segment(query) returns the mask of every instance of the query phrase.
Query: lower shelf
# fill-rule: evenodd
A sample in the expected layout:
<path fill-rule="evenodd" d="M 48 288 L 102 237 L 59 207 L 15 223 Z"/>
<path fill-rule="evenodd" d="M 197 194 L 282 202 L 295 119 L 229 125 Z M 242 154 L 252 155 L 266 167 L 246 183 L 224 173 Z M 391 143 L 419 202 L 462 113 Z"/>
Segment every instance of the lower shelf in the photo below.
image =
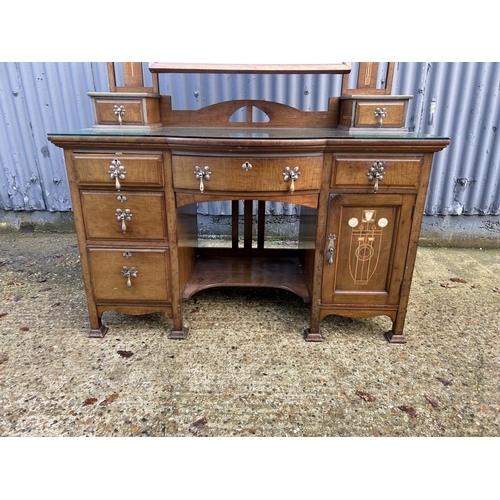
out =
<path fill-rule="evenodd" d="M 211 256 L 198 256 L 182 295 L 182 299 L 186 299 L 202 289 L 217 287 L 264 287 L 279 288 L 291 291 L 299 296 L 306 302 L 310 302 L 310 296 L 298 257 L 237 257 L 225 256 L 221 257 Z"/>

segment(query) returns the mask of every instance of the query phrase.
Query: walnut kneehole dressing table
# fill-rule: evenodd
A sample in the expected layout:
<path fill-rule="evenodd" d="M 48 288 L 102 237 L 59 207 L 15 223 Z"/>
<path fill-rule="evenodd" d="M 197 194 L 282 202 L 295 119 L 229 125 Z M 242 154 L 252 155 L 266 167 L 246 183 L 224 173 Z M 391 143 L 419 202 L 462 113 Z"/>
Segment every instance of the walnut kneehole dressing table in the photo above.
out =
<path fill-rule="evenodd" d="M 104 311 L 118 311 L 126 314 L 167 313 L 174 323 L 169 338 L 184 339 L 188 332 L 183 323 L 183 301 L 202 289 L 218 286 L 258 286 L 282 288 L 294 292 L 310 305 L 310 324 L 304 335 L 306 341 L 321 341 L 320 322 L 329 315 L 363 318 L 386 314 L 394 324 L 386 336 L 391 343 L 406 343 L 403 330 L 433 154 L 448 146 L 449 138 L 416 135 L 403 129 L 407 103 L 411 96 L 389 96 L 393 64 L 389 65 L 387 89 L 379 90 L 367 76 L 367 66 L 378 63 L 361 63 L 355 92 L 343 87 L 343 96 L 330 98 L 326 112 L 304 112 L 282 104 L 257 100 L 241 100 L 218 103 L 195 111 L 172 110 L 170 97 L 159 95 L 157 72 L 341 72 L 347 82 L 348 64 L 329 67 L 279 66 L 245 66 L 217 67 L 150 64 L 154 87 L 145 89 L 141 76 L 138 82 L 139 63 L 124 63 L 125 87 L 116 87 L 113 65 L 109 65 L 111 94 L 92 93 L 96 123 L 93 128 L 67 133 L 49 134 L 49 140 L 64 149 L 91 325 L 89 337 L 102 337 L 108 329 L 100 320 Z M 198 245 L 197 202 L 232 200 L 232 240 L 230 248 L 203 248 Z M 265 201 L 300 204 L 299 244 L 297 249 L 266 248 L 264 242 Z M 238 202 L 244 200 L 244 246 L 238 244 Z M 258 207 L 257 244 L 252 246 L 252 207 L 255 199 Z M 246 110 L 246 122 L 231 122 L 230 117 L 242 107 Z M 265 123 L 252 121 L 256 108 L 270 119 Z"/>

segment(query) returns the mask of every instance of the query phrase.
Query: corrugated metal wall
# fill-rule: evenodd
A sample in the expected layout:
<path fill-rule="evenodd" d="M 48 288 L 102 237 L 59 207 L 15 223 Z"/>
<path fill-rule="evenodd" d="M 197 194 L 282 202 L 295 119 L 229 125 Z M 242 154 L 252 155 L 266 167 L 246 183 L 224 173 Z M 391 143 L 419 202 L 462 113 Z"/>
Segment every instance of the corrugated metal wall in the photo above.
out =
<path fill-rule="evenodd" d="M 415 96 L 410 105 L 408 126 L 413 130 L 424 133 L 450 136 L 452 141 L 449 147 L 436 155 L 426 205 L 426 213 L 430 215 L 476 215 L 500 215 L 500 175 L 499 164 L 500 156 L 498 134 L 500 123 L 500 63 L 399 63 L 394 93 L 410 93 Z"/>
<path fill-rule="evenodd" d="M 87 63 L 1 63 L 0 68 L 0 108 L 2 119 L 0 123 L 0 210 L 34 210 L 63 211 L 72 210 L 65 167 L 61 151 L 49 143 L 46 136 L 48 132 L 76 129 L 92 125 L 92 113 L 87 92 L 95 88 L 107 88 L 106 65 Z"/>
<path fill-rule="evenodd" d="M 397 63 L 394 78 L 393 93 L 415 95 L 410 102 L 407 125 L 415 132 L 449 136 L 453 141 L 448 148 L 436 155 L 425 213 L 432 215 L 463 214 L 500 215 L 500 184 L 498 127 L 499 111 L 500 63 L 444 63 Z M 106 63 L 25 63 L 0 63 L 0 108 L 2 119 L 0 123 L 0 210 L 24 210 L 69 211 L 71 206 L 62 152 L 46 140 L 47 133 L 91 127 L 93 123 L 90 100 L 87 91 L 109 91 Z M 195 109 L 224 100 L 237 99 L 268 99 L 312 111 L 327 109 L 328 96 L 340 96 L 341 80 L 340 75 L 231 75 L 161 74 L 160 79 L 161 94 L 171 94 L 175 109 Z M 228 204 L 200 204 L 200 213 L 228 214 Z M 273 204 L 268 207 L 273 214 L 293 213 L 293 205 Z M 353 75 L 358 70 L 354 62 Z"/>

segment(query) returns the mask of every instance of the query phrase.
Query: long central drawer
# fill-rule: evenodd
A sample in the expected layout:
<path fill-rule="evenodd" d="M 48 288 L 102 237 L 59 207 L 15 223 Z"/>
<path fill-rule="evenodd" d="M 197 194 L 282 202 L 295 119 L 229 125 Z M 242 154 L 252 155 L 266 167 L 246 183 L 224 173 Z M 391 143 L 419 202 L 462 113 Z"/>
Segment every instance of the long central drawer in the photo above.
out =
<path fill-rule="evenodd" d="M 321 185 L 321 176 L 323 160 L 323 156 L 259 157 L 230 157 L 190 156 L 174 155 L 172 159 L 174 189 L 186 189 L 207 192 L 225 191 L 230 192 L 281 192 L 313 190 L 319 190 Z"/>

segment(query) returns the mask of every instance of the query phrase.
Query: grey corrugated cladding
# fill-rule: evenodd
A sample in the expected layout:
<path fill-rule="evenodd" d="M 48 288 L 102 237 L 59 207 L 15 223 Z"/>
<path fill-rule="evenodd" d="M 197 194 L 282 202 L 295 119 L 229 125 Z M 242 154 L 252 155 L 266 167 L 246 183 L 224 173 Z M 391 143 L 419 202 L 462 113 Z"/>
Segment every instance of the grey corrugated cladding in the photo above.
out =
<path fill-rule="evenodd" d="M 2 118 L 0 125 L 0 209 L 11 210 L 32 210 L 65 211 L 72 209 L 62 151 L 47 141 L 47 133 L 92 126 L 92 117 L 87 92 L 96 88 L 104 88 L 107 84 L 106 66 L 101 64 L 85 63 L 0 63 L 0 107 Z"/>
<path fill-rule="evenodd" d="M 499 92 L 500 82 L 500 62 L 441 63 L 399 63 L 394 92 L 399 93 L 410 93 L 414 95 L 408 114 L 408 126 L 418 132 L 449 136 L 452 140 L 450 146 L 436 155 L 425 209 L 427 214 L 465 214 L 498 215 L 500 202 L 499 140 L 500 104 Z"/>
<path fill-rule="evenodd" d="M 452 141 L 450 146 L 436 155 L 425 209 L 427 214 L 500 214 L 500 197 L 499 146 L 498 142 L 499 110 L 500 62 L 446 62 L 397 63 L 394 78 L 393 93 L 415 95 L 410 102 L 407 124 L 410 129 L 420 133 L 449 136 Z M 0 63 L 0 108 L 2 119 L 0 123 L 0 209 L 66 211 L 72 209 L 62 151 L 46 141 L 46 133 L 91 127 L 93 123 L 91 104 L 87 91 L 109 91 L 106 63 L 34 63 Z M 326 110 L 329 96 L 339 96 L 342 78 L 338 75 L 293 75 L 161 74 L 160 80 L 161 93 L 171 95 L 175 109 L 195 109 L 223 100 L 251 98 L 277 101 L 305 110 Z M 229 214 L 229 203 L 200 204 L 200 213 Z M 295 206 L 283 204 L 268 204 L 268 210 L 274 213 L 293 213 Z M 358 69 L 353 63 L 353 74 Z"/>

